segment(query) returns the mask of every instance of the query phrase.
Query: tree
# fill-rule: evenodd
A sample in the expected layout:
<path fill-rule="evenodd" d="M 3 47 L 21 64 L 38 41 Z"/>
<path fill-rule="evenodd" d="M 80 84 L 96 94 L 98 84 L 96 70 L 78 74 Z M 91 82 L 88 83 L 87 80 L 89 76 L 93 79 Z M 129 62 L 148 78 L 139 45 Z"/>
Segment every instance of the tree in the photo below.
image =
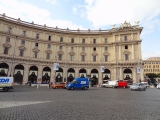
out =
<path fill-rule="evenodd" d="M 147 78 L 153 79 L 157 77 L 158 76 L 154 73 L 148 73 L 145 75 L 149 77 Z"/>
<path fill-rule="evenodd" d="M 159 74 L 158 72 L 157 77 L 160 78 L 160 73 Z"/>

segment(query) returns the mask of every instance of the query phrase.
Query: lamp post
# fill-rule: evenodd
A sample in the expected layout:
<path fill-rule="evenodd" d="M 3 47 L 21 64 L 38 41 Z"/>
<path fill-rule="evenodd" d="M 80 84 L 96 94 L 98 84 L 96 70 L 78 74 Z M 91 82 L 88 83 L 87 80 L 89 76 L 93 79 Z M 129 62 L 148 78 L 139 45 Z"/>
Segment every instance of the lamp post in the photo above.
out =
<path fill-rule="evenodd" d="M 55 57 L 55 61 L 56 63 L 59 57 L 57 54 Z M 56 69 L 55 71 L 55 83 L 56 81 Z"/>
<path fill-rule="evenodd" d="M 16 36 L 15 41 L 14 50 L 13 51 L 12 58 L 11 69 L 10 74 L 10 78 L 12 75 L 13 67 L 15 54 L 16 44 L 17 46 L 17 40 L 18 36 Z"/>

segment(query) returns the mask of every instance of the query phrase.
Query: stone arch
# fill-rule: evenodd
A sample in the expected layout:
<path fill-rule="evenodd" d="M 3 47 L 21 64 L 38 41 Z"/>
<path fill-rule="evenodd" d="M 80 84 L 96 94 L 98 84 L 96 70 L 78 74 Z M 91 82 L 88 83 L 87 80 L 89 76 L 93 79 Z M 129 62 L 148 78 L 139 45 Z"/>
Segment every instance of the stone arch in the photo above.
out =
<path fill-rule="evenodd" d="M 110 80 L 111 78 L 111 71 L 110 70 L 106 68 L 102 74 L 103 80 L 103 84 L 106 80 Z"/>
<path fill-rule="evenodd" d="M 79 78 L 83 73 L 84 77 L 86 77 L 87 73 L 86 69 L 83 68 L 79 70 Z"/>
<path fill-rule="evenodd" d="M 21 85 L 23 81 L 24 71 L 24 66 L 20 64 L 16 65 L 15 64 L 14 71 L 14 82 L 16 83 L 20 83 Z"/>
<path fill-rule="evenodd" d="M 124 80 L 125 80 L 129 83 L 133 83 L 132 78 L 133 80 L 132 70 L 128 68 L 126 68 L 125 70 L 124 68 L 123 75 Z"/>
<path fill-rule="evenodd" d="M 7 76 L 8 75 L 9 65 L 8 64 L 4 62 L 5 63 L 0 63 L 0 76 Z"/>
<path fill-rule="evenodd" d="M 42 73 L 42 83 L 46 84 L 50 83 L 51 74 L 51 70 L 50 67 L 47 66 L 43 68 Z"/>
<path fill-rule="evenodd" d="M 97 85 L 98 83 L 98 78 L 99 78 L 98 74 L 98 70 L 94 68 L 94 69 L 91 70 L 91 73 L 92 85 Z"/>
<path fill-rule="evenodd" d="M 34 65 L 33 67 L 32 65 L 29 69 L 29 73 L 28 82 L 29 80 L 32 84 L 37 82 L 38 71 L 38 67 Z"/>
<path fill-rule="evenodd" d="M 75 77 L 75 70 L 73 68 L 69 68 L 67 72 L 67 82 L 72 82 Z"/>
<path fill-rule="evenodd" d="M 62 82 L 63 78 L 63 70 L 60 66 L 58 71 L 57 69 L 55 72 L 56 78 L 56 82 Z"/>

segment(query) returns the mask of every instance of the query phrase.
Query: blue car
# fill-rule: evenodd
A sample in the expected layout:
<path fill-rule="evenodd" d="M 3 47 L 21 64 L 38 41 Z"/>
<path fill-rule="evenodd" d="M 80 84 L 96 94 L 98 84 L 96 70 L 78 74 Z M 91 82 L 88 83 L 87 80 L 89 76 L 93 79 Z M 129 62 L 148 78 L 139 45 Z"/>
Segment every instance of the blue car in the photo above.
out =
<path fill-rule="evenodd" d="M 75 78 L 72 82 L 67 84 L 66 87 L 66 89 L 70 90 L 77 89 L 87 90 L 89 87 L 89 82 L 88 78 Z"/>

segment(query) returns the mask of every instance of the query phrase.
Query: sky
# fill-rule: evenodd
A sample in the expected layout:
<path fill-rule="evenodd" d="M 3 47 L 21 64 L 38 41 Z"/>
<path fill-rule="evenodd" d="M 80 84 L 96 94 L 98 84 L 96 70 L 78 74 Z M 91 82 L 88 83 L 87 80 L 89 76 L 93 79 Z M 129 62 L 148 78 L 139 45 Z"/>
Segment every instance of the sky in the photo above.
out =
<path fill-rule="evenodd" d="M 74 30 L 80 29 L 87 30 L 89 29 L 94 30 L 99 30 L 100 27 L 103 30 L 107 30 L 112 28 L 111 24 L 116 24 L 116 27 L 120 27 L 118 26 L 125 21 L 129 22 L 133 25 L 135 25 L 135 21 L 140 21 L 139 26 L 144 28 L 141 34 L 142 45 L 141 43 L 142 52 L 142 56 L 143 60 L 144 60 L 150 57 L 160 57 L 160 4 L 160 0 L 0 0 L 0 14 L 6 13 L 6 17 L 7 16 L 18 19 L 19 17 L 23 21 L 30 22 L 34 21 L 35 24 L 46 25 L 50 27 L 54 27 L 58 26 L 58 28 L 66 29 L 68 28 Z"/>

